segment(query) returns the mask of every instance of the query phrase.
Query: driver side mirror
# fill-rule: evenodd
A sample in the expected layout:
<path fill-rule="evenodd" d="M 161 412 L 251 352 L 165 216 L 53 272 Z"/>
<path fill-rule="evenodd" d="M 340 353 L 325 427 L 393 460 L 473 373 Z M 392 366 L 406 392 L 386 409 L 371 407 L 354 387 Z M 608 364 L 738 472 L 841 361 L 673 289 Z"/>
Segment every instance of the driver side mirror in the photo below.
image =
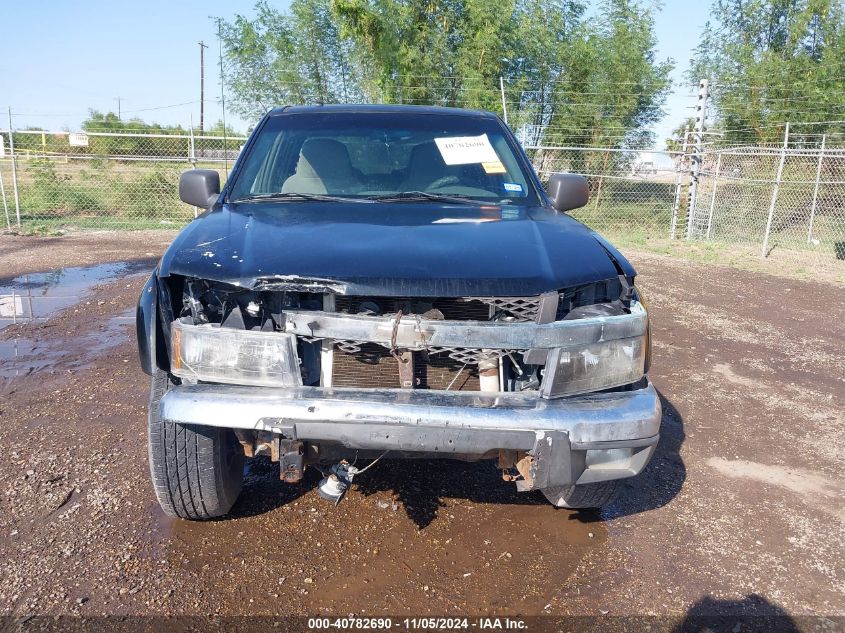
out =
<path fill-rule="evenodd" d="M 564 212 L 585 206 L 589 198 L 589 189 L 587 179 L 579 174 L 565 173 L 555 173 L 550 175 L 547 190 L 549 196 L 555 209 Z"/>
<path fill-rule="evenodd" d="M 213 205 L 220 192 L 220 175 L 216 170 L 202 169 L 193 169 L 181 173 L 179 184 L 179 195 L 181 200 L 190 205 L 205 209 Z"/>

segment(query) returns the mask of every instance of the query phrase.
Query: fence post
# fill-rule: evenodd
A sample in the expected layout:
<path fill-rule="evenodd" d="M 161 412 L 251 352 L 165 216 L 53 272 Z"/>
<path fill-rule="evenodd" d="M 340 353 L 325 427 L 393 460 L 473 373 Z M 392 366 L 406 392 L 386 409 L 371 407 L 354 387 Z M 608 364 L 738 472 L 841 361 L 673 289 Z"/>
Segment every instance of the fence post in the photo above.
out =
<path fill-rule="evenodd" d="M 687 239 L 692 239 L 692 228 L 696 210 L 696 201 L 698 185 L 702 165 L 703 143 L 703 136 L 705 129 L 705 123 L 707 114 L 708 90 L 709 83 L 707 79 L 700 79 L 699 88 L 696 119 L 692 160 L 691 178 L 689 196 L 687 230 Z"/>
<path fill-rule="evenodd" d="M 0 196 L 2 199 L 7 227 L 11 231 L 11 224 L 7 200 L 3 178 L 2 170 L 0 171 Z M 0 135 L 0 145 L 2 145 L 2 135 Z"/>
<path fill-rule="evenodd" d="M 809 245 L 812 240 L 812 234 L 815 214 L 817 206 L 817 201 L 819 189 L 822 164 L 826 141 L 826 135 L 822 134 L 821 144 L 817 166 L 813 195 L 812 199 L 807 241 Z"/>
<path fill-rule="evenodd" d="M 686 161 L 686 157 L 688 145 L 689 128 L 688 124 L 684 130 L 683 142 L 679 165 L 677 170 L 678 174 L 676 181 L 676 189 L 673 204 L 670 233 L 670 239 L 676 239 L 677 220 L 680 210 L 680 206 L 682 183 L 683 168 Z"/>
<path fill-rule="evenodd" d="M 192 118 L 192 114 L 190 117 L 190 146 L 189 153 L 190 151 L 189 160 L 193 169 L 196 169 L 197 161 L 196 162 L 195 143 L 194 132 Z M 194 218 L 198 217 L 199 211 L 198 207 L 194 207 Z"/>
<path fill-rule="evenodd" d="M 706 239 L 709 239 L 711 234 L 712 224 L 716 194 L 722 158 L 722 152 L 719 152 L 717 158 L 717 163 L 715 171 L 708 216 L 708 222 L 707 226 Z"/>
<path fill-rule="evenodd" d="M 195 145 L 195 141 L 193 125 L 192 120 L 192 114 L 190 120 L 190 139 L 189 162 L 192 164 L 192 168 L 196 169 L 197 159 L 196 161 Z"/>
<path fill-rule="evenodd" d="M 503 111 L 503 118 L 505 123 L 508 124 L 508 117 L 506 103 L 506 99 L 504 87 L 503 77 L 499 76 L 500 84 L 500 88 L 501 96 Z"/>
<path fill-rule="evenodd" d="M 21 227 L 20 213 L 19 196 L 17 178 L 16 160 L 14 148 L 14 142 L 13 138 L 14 134 L 12 120 L 11 107 L 8 108 L 9 126 L 9 136 L 10 152 L 12 171 L 12 180 L 16 214 L 16 221 L 19 231 Z"/>
<path fill-rule="evenodd" d="M 785 129 L 784 141 L 774 187 L 770 204 L 765 232 L 763 245 L 761 253 L 761 258 L 765 258 L 767 254 L 769 237 L 775 209 L 780 187 L 785 160 L 788 143 L 790 125 L 787 121 Z"/>

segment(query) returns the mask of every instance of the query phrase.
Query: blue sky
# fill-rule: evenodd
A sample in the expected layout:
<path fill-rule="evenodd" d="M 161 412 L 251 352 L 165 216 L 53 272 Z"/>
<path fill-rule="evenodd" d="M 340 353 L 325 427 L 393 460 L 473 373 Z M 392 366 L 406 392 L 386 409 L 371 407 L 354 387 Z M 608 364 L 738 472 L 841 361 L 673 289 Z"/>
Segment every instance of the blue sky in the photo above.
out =
<path fill-rule="evenodd" d="M 210 16 L 232 17 L 237 13 L 252 15 L 253 0 L 146 0 L 141 3 L 83 0 L 30 0 L 26 2 L 6 2 L 0 13 L 4 25 L 0 48 L 0 108 L 12 107 L 15 127 L 40 126 L 50 129 L 78 128 L 90 108 L 116 111 L 119 95 L 124 116 L 170 124 L 199 124 L 199 40 L 206 41 L 206 121 L 208 125 L 221 117 L 216 28 Z M 656 18 L 659 57 L 673 57 L 678 64 L 673 77 L 680 80 L 708 13 L 710 2 L 693 3 L 680 0 L 668 0 Z M 694 102 L 682 88 L 666 102 L 667 117 L 655 128 L 661 141 L 684 117 L 691 115 Z M 237 127 L 244 129 L 247 125 L 229 112 L 226 117 Z M 0 128 L 8 126 L 4 111 Z"/>

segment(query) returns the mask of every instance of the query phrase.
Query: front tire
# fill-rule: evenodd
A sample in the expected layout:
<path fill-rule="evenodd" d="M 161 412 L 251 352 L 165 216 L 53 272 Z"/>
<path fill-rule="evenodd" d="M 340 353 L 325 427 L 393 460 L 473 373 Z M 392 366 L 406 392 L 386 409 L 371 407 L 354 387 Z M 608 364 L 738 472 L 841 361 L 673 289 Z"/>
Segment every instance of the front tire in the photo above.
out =
<path fill-rule="evenodd" d="M 226 515 L 240 495 L 243 479 L 244 453 L 232 430 L 225 428 L 164 423 L 159 416 L 159 401 L 174 383 L 166 372 L 156 370 L 152 382 L 148 422 L 148 438 L 150 473 L 157 500 L 167 516 L 192 520 L 209 519 Z"/>
<path fill-rule="evenodd" d="M 622 487 L 622 480 L 618 479 L 609 481 L 567 486 L 559 486 L 542 489 L 544 495 L 550 503 L 556 507 L 563 508 L 580 509 L 599 508 L 605 506 L 615 499 Z"/>

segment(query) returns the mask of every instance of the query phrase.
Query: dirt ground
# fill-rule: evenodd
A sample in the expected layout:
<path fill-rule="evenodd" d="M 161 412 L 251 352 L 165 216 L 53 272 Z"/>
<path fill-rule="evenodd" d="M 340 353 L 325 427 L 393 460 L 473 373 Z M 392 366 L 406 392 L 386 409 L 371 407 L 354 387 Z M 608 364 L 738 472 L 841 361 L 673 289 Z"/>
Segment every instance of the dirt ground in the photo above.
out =
<path fill-rule="evenodd" d="M 488 463 L 383 461 L 359 479 L 338 508 L 316 496 L 314 473 L 294 487 L 278 482 L 276 466 L 260 458 L 250 463 L 242 495 L 228 519 L 194 524 L 163 517 L 148 482 L 145 420 L 149 380 L 138 367 L 131 315 L 139 289 L 172 233 L 86 234 L 57 238 L 0 236 L 0 287 L 30 290 L 35 302 L 70 287 L 56 315 L 0 328 L 0 442 L 6 457 L 0 464 L 0 614 L 392 614 L 731 615 L 845 615 L 845 477 L 842 467 L 845 396 L 845 299 L 839 287 L 630 251 L 650 306 L 655 345 L 652 378 L 663 397 L 664 414 L 659 449 L 646 471 L 628 483 L 623 497 L 601 514 L 553 509 L 539 494 L 517 494 Z M 14 279 L 22 275 L 104 262 L 135 262 L 108 268 Z"/>

